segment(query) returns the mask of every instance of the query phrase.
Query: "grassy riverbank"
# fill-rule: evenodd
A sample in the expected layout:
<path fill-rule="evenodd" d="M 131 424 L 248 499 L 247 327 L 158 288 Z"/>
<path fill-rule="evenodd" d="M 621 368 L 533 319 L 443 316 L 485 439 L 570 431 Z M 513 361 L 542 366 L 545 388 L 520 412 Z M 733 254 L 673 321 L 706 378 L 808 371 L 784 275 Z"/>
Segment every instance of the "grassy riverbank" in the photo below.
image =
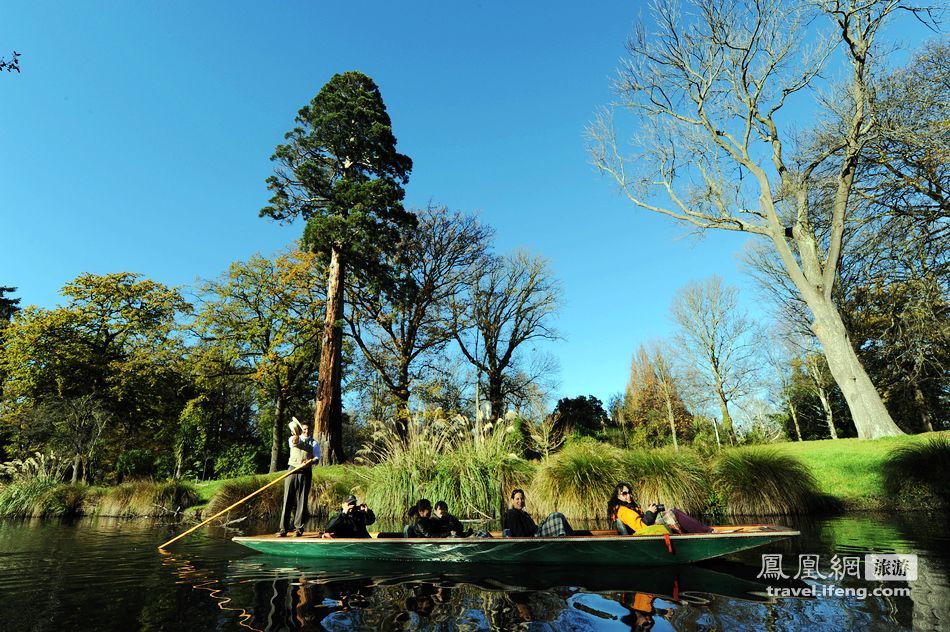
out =
<path fill-rule="evenodd" d="M 885 438 L 875 440 L 845 439 L 780 443 L 773 446 L 781 452 L 798 458 L 811 470 L 821 491 L 841 501 L 845 510 L 876 510 L 893 508 L 902 504 L 888 490 L 885 478 L 885 462 L 896 450 L 916 446 L 922 446 L 934 440 L 948 440 L 950 432 L 941 432 Z M 920 472 L 938 484 L 947 479 L 940 477 L 937 471 Z M 894 476 L 900 476 L 902 472 L 895 472 Z"/>
<path fill-rule="evenodd" d="M 317 517 L 334 512 L 342 498 L 352 491 L 367 499 L 381 517 L 396 518 L 417 498 L 444 499 L 461 517 L 498 516 L 505 503 L 507 491 L 516 485 L 528 490 L 530 509 L 540 514 L 559 509 L 570 518 L 601 518 L 612 485 L 620 479 L 633 484 L 642 503 L 659 500 L 713 520 L 748 514 L 773 515 L 820 513 L 831 510 L 934 509 L 950 506 L 945 483 L 950 473 L 950 431 L 869 441 L 852 439 L 783 443 L 727 450 L 710 460 L 688 449 L 626 450 L 588 440 L 568 444 L 564 449 L 539 462 L 522 461 L 501 442 L 474 450 L 462 445 L 438 454 L 409 454 L 396 451 L 380 464 L 315 467 L 310 505 Z M 184 511 L 193 516 L 215 513 L 282 475 L 278 473 L 195 483 L 138 481 L 108 488 L 78 486 L 25 478 L 0 485 L 0 517 L 100 515 L 123 517 L 156 517 L 174 515 Z M 276 484 L 233 513 L 271 520 L 279 514 L 283 485 Z"/>

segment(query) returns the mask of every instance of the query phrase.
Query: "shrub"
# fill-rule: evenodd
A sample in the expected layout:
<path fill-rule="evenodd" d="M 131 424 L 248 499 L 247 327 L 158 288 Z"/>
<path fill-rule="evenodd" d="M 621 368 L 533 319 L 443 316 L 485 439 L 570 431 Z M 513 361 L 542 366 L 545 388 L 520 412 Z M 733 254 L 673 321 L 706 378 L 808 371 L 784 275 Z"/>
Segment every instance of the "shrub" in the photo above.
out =
<path fill-rule="evenodd" d="M 624 479 L 634 486 L 636 499 L 641 505 L 645 506 L 653 502 L 663 502 L 668 508 L 677 507 L 693 515 L 699 515 L 705 508 L 710 489 L 706 468 L 698 455 L 690 450 L 676 451 L 670 448 L 628 452 L 624 456 Z M 608 499 L 605 495 L 603 503 Z"/>
<path fill-rule="evenodd" d="M 591 440 L 577 440 L 571 442 L 560 452 L 542 461 L 530 485 L 530 501 L 535 513 L 544 514 L 557 510 L 574 519 L 594 519 L 604 516 L 607 501 L 612 488 L 625 469 L 621 451 L 614 447 Z"/>
<path fill-rule="evenodd" d="M 53 488 L 44 498 L 42 510 L 42 515 L 48 517 L 69 517 L 81 515 L 87 505 L 88 487 L 76 484 L 61 484 Z"/>
<path fill-rule="evenodd" d="M 10 478 L 11 482 L 0 489 L 0 517 L 31 517 L 75 515 L 80 513 L 85 495 L 84 488 L 73 485 L 62 485 L 60 482 L 67 464 L 52 453 L 46 454 L 36 452 L 33 456 L 0 464 L 0 474 Z"/>
<path fill-rule="evenodd" d="M 714 464 L 714 485 L 730 515 L 782 515 L 811 513 L 820 508 L 830 508 L 828 498 L 819 493 L 816 480 L 808 467 L 796 458 L 772 448 L 749 447 L 724 450 Z"/>
<path fill-rule="evenodd" d="M 898 506 L 908 508 L 931 507 L 950 506 L 950 489 L 947 485 L 947 481 L 950 476 L 950 440 L 947 435 L 938 435 L 923 443 L 903 445 L 893 450 L 883 463 L 882 470 L 885 490 Z"/>
<path fill-rule="evenodd" d="M 119 476 L 121 480 L 125 478 L 146 477 L 152 474 L 155 463 L 155 458 L 154 453 L 150 450 L 137 448 L 125 450 L 120 453 L 116 462 L 115 472 Z"/>

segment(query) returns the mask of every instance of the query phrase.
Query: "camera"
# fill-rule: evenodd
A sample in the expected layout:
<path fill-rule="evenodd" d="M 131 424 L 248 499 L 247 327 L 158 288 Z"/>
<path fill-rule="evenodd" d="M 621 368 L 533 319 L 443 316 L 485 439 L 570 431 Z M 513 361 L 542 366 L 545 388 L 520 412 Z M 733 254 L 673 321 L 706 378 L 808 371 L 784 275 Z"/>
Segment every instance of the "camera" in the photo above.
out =
<path fill-rule="evenodd" d="M 657 513 L 660 513 L 666 511 L 664 504 L 660 503 L 656 503 L 657 511 L 656 509 Z"/>

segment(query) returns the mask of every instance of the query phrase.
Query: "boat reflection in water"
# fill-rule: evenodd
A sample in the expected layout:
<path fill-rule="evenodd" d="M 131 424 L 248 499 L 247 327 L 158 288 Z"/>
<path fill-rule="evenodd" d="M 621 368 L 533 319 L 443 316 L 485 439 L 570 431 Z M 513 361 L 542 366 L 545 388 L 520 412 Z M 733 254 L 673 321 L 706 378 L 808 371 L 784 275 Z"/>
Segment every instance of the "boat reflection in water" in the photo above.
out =
<path fill-rule="evenodd" d="M 664 620 L 667 627 L 689 627 L 710 611 L 705 606 L 715 597 L 765 603 L 772 601 L 766 594 L 767 586 L 798 586 L 801 582 L 764 583 L 754 577 L 759 569 L 721 561 L 703 565 L 626 569 L 612 567 L 572 568 L 557 566 L 521 569 L 508 565 L 468 565 L 324 560 L 319 562 L 260 555 L 230 562 L 226 591 L 231 599 L 222 610 L 242 609 L 237 623 L 247 629 L 276 630 L 449 628 L 506 630 L 546 622 L 560 630 L 577 627 L 646 630 Z M 196 589 L 208 590 L 209 578 L 199 573 L 194 575 Z M 179 566 L 182 581 L 197 571 L 191 565 Z"/>

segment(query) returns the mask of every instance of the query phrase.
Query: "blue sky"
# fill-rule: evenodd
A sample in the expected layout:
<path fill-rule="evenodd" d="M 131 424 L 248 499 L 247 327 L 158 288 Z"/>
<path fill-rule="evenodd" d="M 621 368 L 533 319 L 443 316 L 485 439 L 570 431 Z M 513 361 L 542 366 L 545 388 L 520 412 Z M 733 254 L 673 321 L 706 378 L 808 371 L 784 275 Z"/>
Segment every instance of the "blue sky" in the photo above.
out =
<path fill-rule="evenodd" d="M 388 107 L 401 150 L 415 161 L 405 200 L 410 208 L 433 203 L 475 213 L 496 229 L 499 252 L 520 248 L 547 257 L 565 289 L 557 327 L 566 339 L 548 347 L 561 363 L 559 396 L 593 394 L 604 400 L 624 388 L 631 354 L 641 342 L 671 334 L 668 308 L 674 292 L 687 282 L 716 273 L 741 288 L 751 308 L 757 300 L 736 259 L 745 237 L 715 232 L 700 240 L 665 219 L 632 208 L 590 164 L 582 134 L 597 108 L 611 101 L 609 85 L 642 3 L 600 1 L 586 2 L 510 3 L 173 2 L 7 3 L 0 26 L 0 57 L 20 51 L 22 73 L 0 75 L 0 114 L 3 130 L 0 155 L 0 285 L 14 285 L 24 304 L 56 305 L 60 287 L 81 273 L 137 272 L 170 285 L 184 286 L 221 274 L 232 261 L 277 251 L 301 235 L 299 227 L 280 226 L 257 216 L 268 197 L 264 181 L 273 168 L 268 158 L 299 110 L 334 73 L 357 69 L 376 79 Z"/>

